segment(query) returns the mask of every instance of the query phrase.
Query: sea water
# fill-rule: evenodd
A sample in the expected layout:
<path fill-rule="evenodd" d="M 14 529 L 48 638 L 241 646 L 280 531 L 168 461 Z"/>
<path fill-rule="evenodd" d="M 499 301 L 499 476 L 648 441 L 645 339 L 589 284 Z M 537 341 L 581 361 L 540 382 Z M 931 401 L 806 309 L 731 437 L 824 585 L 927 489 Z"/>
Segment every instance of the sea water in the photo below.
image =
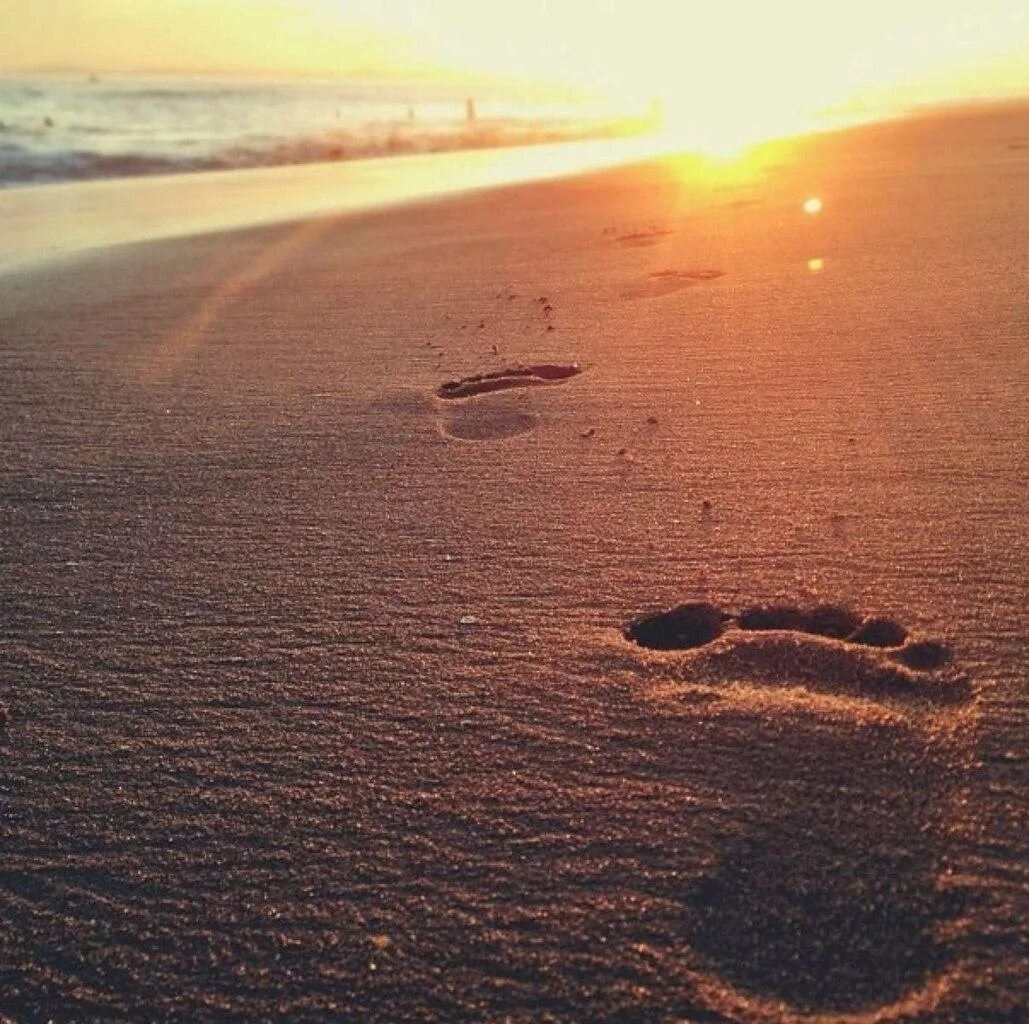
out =
<path fill-rule="evenodd" d="M 452 86 L 379 82 L 97 77 L 69 76 L 0 79 L 0 187 L 126 176 L 249 167 L 498 146 L 619 134 L 641 129 L 647 123 L 637 112 L 604 110 L 597 103 L 584 99 L 524 97 L 494 88 L 474 95 Z"/>

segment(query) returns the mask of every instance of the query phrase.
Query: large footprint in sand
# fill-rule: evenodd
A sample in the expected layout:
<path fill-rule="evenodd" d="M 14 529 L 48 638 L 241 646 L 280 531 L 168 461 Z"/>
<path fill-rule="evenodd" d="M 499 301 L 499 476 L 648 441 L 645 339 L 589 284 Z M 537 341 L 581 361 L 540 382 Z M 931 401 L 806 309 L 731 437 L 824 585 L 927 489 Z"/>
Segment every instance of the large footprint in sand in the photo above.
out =
<path fill-rule="evenodd" d="M 563 383 L 582 372 L 579 364 L 553 364 L 547 363 L 515 367 L 467 377 L 443 383 L 436 391 L 436 397 L 445 404 L 442 428 L 448 436 L 469 441 L 485 441 L 498 440 L 527 432 L 535 427 L 538 418 L 520 402 L 500 393 L 520 391 L 527 388 L 549 386 Z"/>
<path fill-rule="evenodd" d="M 840 607 L 760 606 L 732 615 L 707 603 L 692 603 L 639 618 L 623 632 L 630 664 L 650 678 L 657 709 L 677 721 L 713 780 L 727 813 L 725 831 L 681 893 L 682 931 L 690 951 L 682 971 L 714 1019 L 740 1021 L 800 1021 L 873 1022 L 949 1018 L 949 998 L 962 966 L 957 952 L 962 889 L 949 881 L 947 834 L 955 824 L 956 797 L 968 751 L 971 688 L 943 643 L 911 638 L 900 624 L 884 617 L 863 619 Z"/>

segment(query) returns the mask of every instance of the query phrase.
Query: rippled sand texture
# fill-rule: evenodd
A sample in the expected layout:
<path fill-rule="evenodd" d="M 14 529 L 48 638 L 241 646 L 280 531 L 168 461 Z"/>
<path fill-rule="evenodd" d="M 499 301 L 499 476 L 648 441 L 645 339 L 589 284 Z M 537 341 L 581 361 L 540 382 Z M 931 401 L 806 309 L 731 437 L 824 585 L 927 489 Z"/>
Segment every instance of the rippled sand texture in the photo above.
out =
<path fill-rule="evenodd" d="M 1018 1020 L 1025 899 L 1025 250 L 1029 123 L 1024 109 L 865 130 L 762 154 L 727 178 L 693 161 L 666 162 L 397 210 L 117 249 L 0 280 L 0 697 L 10 713 L 1 730 L 0 1014 L 16 1021 L 371 1021 L 1001 1022 Z"/>

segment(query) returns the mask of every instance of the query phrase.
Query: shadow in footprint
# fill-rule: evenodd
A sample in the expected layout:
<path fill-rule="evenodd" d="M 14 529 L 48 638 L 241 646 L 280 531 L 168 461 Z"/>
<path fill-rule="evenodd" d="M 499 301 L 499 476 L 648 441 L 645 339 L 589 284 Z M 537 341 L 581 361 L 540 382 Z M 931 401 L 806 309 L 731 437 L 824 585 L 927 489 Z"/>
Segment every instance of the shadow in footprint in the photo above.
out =
<path fill-rule="evenodd" d="M 638 617 L 624 631 L 625 638 L 642 647 L 656 650 L 689 652 L 682 667 L 695 678 L 716 682 L 746 681 L 781 686 L 803 685 L 813 690 L 850 695 L 905 698 L 917 696 L 940 702 L 963 701 L 970 695 L 967 679 L 959 673 L 943 672 L 952 659 L 948 646 L 934 639 L 911 641 L 904 626 L 886 617 L 862 617 L 842 606 L 820 605 L 810 609 L 789 605 L 754 605 L 735 615 L 701 601 Z"/>
<path fill-rule="evenodd" d="M 643 647 L 660 650 L 681 650 L 697 648 L 709 643 L 721 636 L 730 617 L 711 604 L 694 602 L 676 606 L 668 611 L 642 616 L 630 624 L 625 633 L 627 638 Z"/>
<path fill-rule="evenodd" d="M 845 639 L 853 635 L 862 625 L 861 617 L 849 609 L 833 605 L 820 605 L 808 611 L 791 605 L 756 605 L 745 609 L 738 615 L 737 622 L 739 629 L 754 631 L 777 630 L 789 630 L 840 639 Z"/>
<path fill-rule="evenodd" d="M 583 369 L 577 364 L 536 364 L 528 366 L 521 366 L 467 377 L 443 383 L 437 390 L 438 397 L 448 400 L 467 398 L 499 391 L 519 388 L 545 386 L 561 383 L 581 373 Z"/>

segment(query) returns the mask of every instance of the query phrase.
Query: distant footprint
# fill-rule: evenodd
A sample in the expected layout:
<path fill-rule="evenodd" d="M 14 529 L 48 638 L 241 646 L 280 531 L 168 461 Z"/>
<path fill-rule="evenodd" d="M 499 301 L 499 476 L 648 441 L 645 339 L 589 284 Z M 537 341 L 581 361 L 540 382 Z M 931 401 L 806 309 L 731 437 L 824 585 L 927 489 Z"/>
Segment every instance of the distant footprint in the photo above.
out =
<path fill-rule="evenodd" d="M 700 872 L 682 883 L 682 930 L 691 951 L 683 969 L 709 1010 L 732 1019 L 756 1021 L 883 1021 L 912 1019 L 945 1003 L 959 969 L 952 938 L 962 911 L 962 890 L 946 883 L 946 837 L 966 755 L 960 721 L 972 689 L 944 643 L 913 638 L 894 619 L 860 616 L 841 606 L 759 605 L 732 614 L 708 603 L 693 602 L 635 619 L 622 634 L 639 652 L 636 664 L 663 683 L 651 691 L 665 714 L 682 722 L 683 738 L 712 763 L 707 769 L 719 788 L 728 826 Z"/>
<path fill-rule="evenodd" d="M 435 395 L 446 403 L 442 427 L 446 435 L 463 440 L 478 441 L 499 440 L 528 432 L 536 426 L 538 417 L 508 396 L 498 396 L 496 392 L 562 384 L 583 371 L 579 364 L 535 364 L 528 366 L 520 366 L 446 382 L 438 387 Z"/>
<path fill-rule="evenodd" d="M 619 235 L 614 238 L 615 243 L 624 247 L 641 247 L 655 245 L 668 236 L 674 234 L 674 230 L 668 229 L 649 228 Z"/>
<path fill-rule="evenodd" d="M 622 297 L 628 299 L 655 298 L 674 293 L 697 285 L 701 283 L 713 281 L 724 276 L 724 271 L 708 268 L 696 268 L 692 269 L 669 269 L 650 273 L 646 279 L 631 286 L 622 293 Z"/>

